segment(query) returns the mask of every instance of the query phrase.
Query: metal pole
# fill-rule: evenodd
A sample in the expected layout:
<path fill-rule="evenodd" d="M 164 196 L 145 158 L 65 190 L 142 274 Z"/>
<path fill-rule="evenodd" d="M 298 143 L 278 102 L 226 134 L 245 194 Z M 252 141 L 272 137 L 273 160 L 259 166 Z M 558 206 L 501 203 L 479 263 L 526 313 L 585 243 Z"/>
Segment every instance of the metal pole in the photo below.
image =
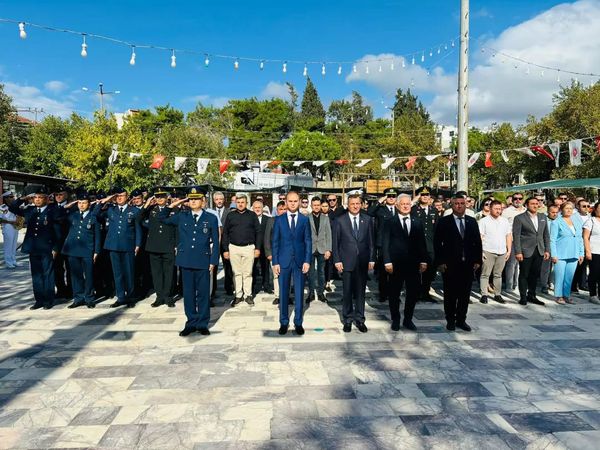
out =
<path fill-rule="evenodd" d="M 101 111 L 102 115 L 104 115 L 104 111 L 103 94 L 104 96 L 103 87 L 103 83 L 99 83 L 99 88 L 101 107 Z"/>
<path fill-rule="evenodd" d="M 458 78 L 458 148 L 457 161 L 458 165 L 457 178 L 457 190 L 468 191 L 468 119 L 469 106 L 468 91 L 468 77 L 469 37 L 469 0 L 461 0 L 460 37 L 459 71 Z"/>

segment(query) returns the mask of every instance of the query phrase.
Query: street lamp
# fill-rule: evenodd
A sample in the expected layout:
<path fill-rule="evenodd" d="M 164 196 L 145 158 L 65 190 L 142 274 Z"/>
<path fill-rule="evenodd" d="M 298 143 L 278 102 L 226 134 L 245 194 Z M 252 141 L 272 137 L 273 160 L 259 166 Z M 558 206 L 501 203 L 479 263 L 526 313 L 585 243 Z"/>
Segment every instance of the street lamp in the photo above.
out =
<path fill-rule="evenodd" d="M 100 101 L 101 111 L 104 116 L 104 95 L 120 94 L 121 92 L 120 90 L 110 91 L 105 91 L 103 87 L 103 83 L 101 82 L 100 81 L 99 86 L 98 93 L 100 97 Z M 89 90 L 86 86 L 81 89 L 86 92 L 90 91 Z"/>

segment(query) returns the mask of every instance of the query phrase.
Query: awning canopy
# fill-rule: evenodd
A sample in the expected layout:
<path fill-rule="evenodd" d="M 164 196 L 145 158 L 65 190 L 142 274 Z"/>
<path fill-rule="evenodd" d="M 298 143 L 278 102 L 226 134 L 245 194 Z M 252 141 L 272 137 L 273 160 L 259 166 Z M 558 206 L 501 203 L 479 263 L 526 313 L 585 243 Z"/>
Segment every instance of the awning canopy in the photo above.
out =
<path fill-rule="evenodd" d="M 587 188 L 595 188 L 600 189 L 600 178 L 587 178 L 585 179 L 569 179 L 553 180 L 522 185 L 511 186 L 499 189 L 491 190 L 488 192 L 504 192 L 527 191 L 551 189 Z"/>

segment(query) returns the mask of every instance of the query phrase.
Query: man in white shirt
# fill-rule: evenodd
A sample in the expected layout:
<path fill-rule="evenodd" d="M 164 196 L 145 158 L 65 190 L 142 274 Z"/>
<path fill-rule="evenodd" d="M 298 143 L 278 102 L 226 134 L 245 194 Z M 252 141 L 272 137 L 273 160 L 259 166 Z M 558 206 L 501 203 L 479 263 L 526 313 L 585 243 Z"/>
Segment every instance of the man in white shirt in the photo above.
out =
<path fill-rule="evenodd" d="M 515 256 L 514 248 L 513 246 L 509 258 L 506 262 L 505 269 L 505 288 L 508 290 L 516 290 L 518 284 L 519 272 L 519 266 Z M 503 210 L 502 216 L 507 219 L 511 227 L 516 216 L 525 212 L 526 210 L 523 204 L 523 193 L 517 192 L 512 195 L 512 204 Z"/>
<path fill-rule="evenodd" d="M 18 237 L 18 232 L 15 226 L 17 219 L 16 215 L 14 213 L 10 212 L 7 205 L 14 201 L 14 195 L 10 190 L 2 194 L 2 201 L 0 204 L 0 222 L 2 229 L 4 253 L 4 258 L 7 269 L 15 269 L 17 266 L 16 257 L 16 253 Z"/>
<path fill-rule="evenodd" d="M 588 289 L 587 275 L 588 269 L 588 261 L 585 257 L 582 263 L 577 265 L 571 288 L 571 292 L 578 293 L 580 289 L 587 291 Z M 577 201 L 577 207 L 572 216 L 575 220 L 579 220 L 583 226 L 591 217 L 589 213 L 590 202 L 583 198 L 579 198 Z"/>
<path fill-rule="evenodd" d="M 479 228 L 482 240 L 483 258 L 482 271 L 480 280 L 481 296 L 480 302 L 484 304 L 488 304 L 488 288 L 490 275 L 493 275 L 494 300 L 500 303 L 505 303 L 501 296 L 502 280 L 502 272 L 506 262 L 510 256 L 512 247 L 512 228 L 508 220 L 502 216 L 502 203 L 496 199 L 490 202 L 490 214 L 486 216 L 479 221 Z"/>

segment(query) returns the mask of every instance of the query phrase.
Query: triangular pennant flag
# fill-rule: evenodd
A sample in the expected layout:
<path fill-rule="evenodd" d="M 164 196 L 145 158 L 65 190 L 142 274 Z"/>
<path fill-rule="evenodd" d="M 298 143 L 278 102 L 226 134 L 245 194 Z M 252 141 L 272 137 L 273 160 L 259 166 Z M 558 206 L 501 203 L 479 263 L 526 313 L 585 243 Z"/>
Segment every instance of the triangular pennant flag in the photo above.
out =
<path fill-rule="evenodd" d="M 582 141 L 583 140 L 579 139 L 569 141 L 569 146 L 570 164 L 576 166 L 581 165 L 581 155 Z"/>
<path fill-rule="evenodd" d="M 142 154 L 140 153 L 130 152 L 129 155 L 131 158 L 138 158 L 142 156 Z"/>
<path fill-rule="evenodd" d="M 506 150 L 501 150 L 500 153 L 505 163 L 508 163 L 509 161 L 509 159 L 508 154 Z"/>
<path fill-rule="evenodd" d="M 108 159 L 109 165 L 111 165 L 115 163 L 118 157 L 118 153 L 117 148 L 118 150 L 118 144 L 113 144 L 112 147 L 111 153 Z"/>
<path fill-rule="evenodd" d="M 405 164 L 405 167 L 409 170 L 411 170 L 415 164 L 418 157 L 416 156 L 411 156 Z"/>
<path fill-rule="evenodd" d="M 210 160 L 211 159 L 203 158 L 198 158 L 197 163 L 197 173 L 202 175 L 206 173 Z"/>
<path fill-rule="evenodd" d="M 371 159 L 361 159 L 359 163 L 357 163 L 355 167 L 359 167 L 357 168 L 363 167 L 371 161 L 373 160 Z"/>
<path fill-rule="evenodd" d="M 493 167 L 493 163 L 491 159 L 491 157 L 492 153 L 488 151 L 485 156 L 485 162 L 484 164 L 486 168 L 490 168 Z"/>
<path fill-rule="evenodd" d="M 384 163 L 381 164 L 381 168 L 385 170 L 389 168 L 391 165 L 396 159 L 395 157 L 389 158 L 391 157 L 387 157 L 384 159 Z"/>
<path fill-rule="evenodd" d="M 480 153 L 473 153 L 468 160 L 468 168 L 471 168 L 477 161 L 479 159 Z"/>
<path fill-rule="evenodd" d="M 554 156 L 546 150 L 542 147 L 544 146 L 536 145 L 531 147 L 531 150 L 544 156 L 548 158 L 549 159 L 554 160 Z"/>
<path fill-rule="evenodd" d="M 177 171 L 184 165 L 187 159 L 187 157 L 181 157 L 177 156 L 175 157 L 174 166 L 174 170 Z"/>
<path fill-rule="evenodd" d="M 535 154 L 531 149 L 527 147 L 522 147 L 524 148 L 520 148 L 514 149 L 528 156 L 533 157 L 535 156 Z"/>
<path fill-rule="evenodd" d="M 437 154 L 435 155 L 427 155 L 426 154 L 425 159 L 430 162 L 434 160 L 439 156 L 441 155 Z"/>
<path fill-rule="evenodd" d="M 316 167 L 320 167 L 327 163 L 329 161 L 313 161 L 313 165 Z"/>
<path fill-rule="evenodd" d="M 345 165 L 349 164 L 350 161 L 349 160 L 345 160 L 339 159 L 341 160 L 336 160 L 333 162 L 337 165 Z"/>
<path fill-rule="evenodd" d="M 598 152 L 600 155 L 600 136 L 596 136 L 594 139 L 594 142 L 596 146 Z"/>
<path fill-rule="evenodd" d="M 272 160 L 274 161 L 270 161 L 269 164 L 270 167 L 274 167 L 278 166 L 283 162 L 280 160 Z"/>
<path fill-rule="evenodd" d="M 226 172 L 231 161 L 229 160 L 220 160 L 219 169 L 220 174 L 222 175 Z"/>
<path fill-rule="evenodd" d="M 270 162 L 271 161 L 261 160 L 263 161 L 259 161 L 259 166 L 261 171 L 264 171 L 268 166 Z"/>
<path fill-rule="evenodd" d="M 558 168 L 559 166 L 560 147 L 560 143 L 556 142 L 557 143 L 552 143 L 548 144 L 548 146 L 554 158 L 555 162 L 555 167 Z"/>
<path fill-rule="evenodd" d="M 293 164 L 294 167 L 299 167 L 307 161 L 295 161 Z"/>
<path fill-rule="evenodd" d="M 151 165 L 150 166 L 151 169 L 157 169 L 155 170 L 161 169 L 165 159 L 165 156 L 164 156 L 160 154 L 157 154 L 153 156 L 153 161 Z"/>
<path fill-rule="evenodd" d="M 241 165 L 241 164 L 246 162 L 246 160 L 231 160 L 230 162 L 234 164 L 235 165 Z M 228 162 L 229 164 L 229 161 Z"/>

